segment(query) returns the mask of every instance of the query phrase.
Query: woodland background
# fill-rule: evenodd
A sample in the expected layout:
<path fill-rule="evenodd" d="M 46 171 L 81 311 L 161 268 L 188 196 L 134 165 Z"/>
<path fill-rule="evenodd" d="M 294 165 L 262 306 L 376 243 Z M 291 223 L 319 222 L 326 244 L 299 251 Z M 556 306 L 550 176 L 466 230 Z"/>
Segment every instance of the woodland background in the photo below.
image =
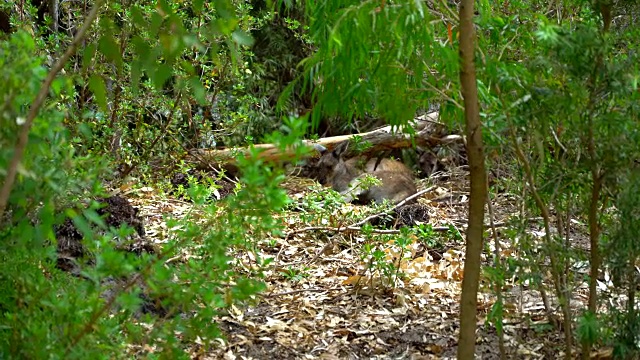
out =
<path fill-rule="evenodd" d="M 0 357 L 5 358 L 464 358 L 638 358 L 640 326 L 636 296 L 640 250 L 640 116 L 640 4 L 637 0 L 353 1 L 159 1 L 18 0 L 0 2 Z M 421 217 L 387 206 L 346 205 L 338 194 L 317 184 L 312 177 L 315 153 L 300 141 L 369 131 L 388 124 L 412 140 L 382 155 L 404 159 L 419 174 Z M 439 130 L 418 141 L 410 125 L 416 119 L 428 119 Z M 231 168 L 206 156 L 221 152 L 234 155 Z M 271 144 L 287 157 L 266 157 L 258 144 Z M 356 151 L 371 151 L 371 144 L 355 135 Z"/>

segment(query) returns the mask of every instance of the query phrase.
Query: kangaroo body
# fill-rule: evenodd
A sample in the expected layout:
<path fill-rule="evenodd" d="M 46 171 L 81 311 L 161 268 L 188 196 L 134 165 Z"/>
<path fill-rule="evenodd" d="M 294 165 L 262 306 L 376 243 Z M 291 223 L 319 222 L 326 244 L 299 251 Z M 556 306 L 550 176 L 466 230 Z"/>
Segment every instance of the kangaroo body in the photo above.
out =
<path fill-rule="evenodd" d="M 344 196 L 346 201 L 350 202 L 357 199 L 361 202 L 369 203 L 370 202 L 381 203 L 386 200 L 394 204 L 398 203 L 416 193 L 413 175 L 410 169 L 400 162 L 392 159 L 366 159 L 362 157 L 356 157 L 345 161 L 342 156 L 348 145 L 348 141 L 337 146 L 335 150 L 323 154 L 318 164 L 326 174 L 325 184 L 330 186 Z M 362 180 L 368 174 L 380 180 L 381 184 L 372 186 L 367 189 L 362 184 Z"/>

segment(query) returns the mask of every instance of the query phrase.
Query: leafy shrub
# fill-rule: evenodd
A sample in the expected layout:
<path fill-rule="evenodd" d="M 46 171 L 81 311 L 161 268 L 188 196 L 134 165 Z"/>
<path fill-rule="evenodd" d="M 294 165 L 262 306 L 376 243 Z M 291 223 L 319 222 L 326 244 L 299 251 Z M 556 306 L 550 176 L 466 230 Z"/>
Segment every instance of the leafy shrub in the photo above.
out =
<path fill-rule="evenodd" d="M 260 161 L 257 150 L 239 159 L 242 186 L 236 195 L 216 203 L 207 202 L 208 188 L 191 186 L 189 197 L 194 200 L 194 212 L 182 219 L 168 219 L 169 237 L 159 252 L 139 254 L 123 252 L 117 245 L 133 232 L 133 228 L 107 228 L 95 211 L 77 203 L 105 195 L 100 185 L 108 162 L 95 152 L 83 152 L 79 155 L 76 147 L 82 145 L 82 131 L 73 132 L 74 142 L 64 121 L 69 114 L 62 101 L 73 94 L 72 82 L 66 77 L 60 77 L 53 83 L 50 100 L 36 119 L 7 210 L 0 218 L 0 255 L 3 265 L 0 269 L 0 356 L 27 358 L 109 358 L 159 353 L 170 358 L 187 358 L 188 345 L 197 342 L 208 348 L 220 334 L 213 318 L 229 306 L 247 301 L 264 287 L 259 277 L 262 268 L 268 261 L 259 258 L 249 272 L 239 269 L 232 251 L 251 251 L 256 240 L 281 231 L 277 215 L 289 201 L 279 185 L 283 178 L 281 169 Z M 8 41 L 0 43 L 0 79 L 4 85 L 0 90 L 2 123 L 8 125 L 0 127 L 0 169 L 7 169 L 22 119 L 47 73 L 42 56 L 38 55 L 34 42 L 27 32 L 17 31 Z M 82 243 L 89 255 L 79 261 L 80 270 L 74 275 L 57 268 L 55 228 L 70 217 L 83 236 Z M 287 129 L 270 139 L 281 146 L 292 146 L 305 131 L 304 121 L 289 120 Z M 145 302 L 151 302 L 159 310 L 154 314 L 144 310 Z M 193 255 L 187 260 L 180 256 L 186 253 Z"/>

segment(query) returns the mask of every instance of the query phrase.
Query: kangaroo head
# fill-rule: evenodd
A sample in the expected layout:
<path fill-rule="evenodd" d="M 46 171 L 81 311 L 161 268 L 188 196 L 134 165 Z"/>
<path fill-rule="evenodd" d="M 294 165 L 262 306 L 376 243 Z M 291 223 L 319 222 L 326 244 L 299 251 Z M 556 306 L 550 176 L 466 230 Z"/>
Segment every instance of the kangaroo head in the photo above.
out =
<path fill-rule="evenodd" d="M 348 140 L 337 145 L 336 148 L 331 151 L 325 151 L 318 162 L 319 169 L 322 174 L 320 181 L 321 184 L 325 184 L 333 187 L 335 191 L 343 192 L 349 188 L 349 183 L 365 171 L 358 169 L 357 164 L 358 158 L 356 158 L 345 161 L 343 157 L 348 147 Z"/>
<path fill-rule="evenodd" d="M 356 157 L 345 160 L 344 155 L 348 147 L 348 141 L 340 143 L 333 151 L 324 151 L 318 163 L 319 170 L 324 178 L 319 181 L 344 195 L 348 202 L 357 198 L 361 202 L 369 202 L 373 201 L 380 203 L 386 200 L 397 203 L 416 192 L 412 171 L 399 161 L 388 159 L 377 159 L 373 158 L 368 160 L 362 157 Z M 361 185 L 362 178 L 368 174 L 379 179 L 382 183 L 364 190 Z"/>
<path fill-rule="evenodd" d="M 433 151 L 429 149 L 425 149 L 417 148 L 416 152 L 418 156 L 418 165 L 420 170 L 424 175 L 429 176 L 436 171 L 438 163 L 438 157 Z"/>

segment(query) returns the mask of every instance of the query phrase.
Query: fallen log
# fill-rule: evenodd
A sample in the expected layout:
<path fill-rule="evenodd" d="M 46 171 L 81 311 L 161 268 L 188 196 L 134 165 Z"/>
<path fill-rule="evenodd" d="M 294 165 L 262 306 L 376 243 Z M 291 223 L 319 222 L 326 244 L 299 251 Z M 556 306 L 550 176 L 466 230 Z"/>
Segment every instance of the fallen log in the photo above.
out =
<path fill-rule="evenodd" d="M 445 136 L 446 127 L 438 121 L 438 112 L 433 112 L 414 119 L 409 125 L 413 129 L 415 134 L 413 137 L 400 126 L 394 129 L 390 126 L 383 127 L 366 133 L 329 137 L 316 140 L 303 140 L 302 144 L 312 148 L 318 145 L 330 150 L 343 141 L 348 140 L 357 136 L 361 141 L 371 144 L 369 148 L 358 155 L 364 155 L 417 146 L 428 148 L 441 144 L 460 140 L 461 136 L 455 135 Z M 237 173 L 236 158 L 239 154 L 248 155 L 249 148 L 224 148 L 220 149 L 198 149 L 191 151 L 187 158 L 187 162 L 195 164 L 198 169 L 222 168 L 233 174 Z M 296 148 L 290 148 L 283 151 L 273 144 L 257 144 L 252 147 L 262 150 L 259 157 L 265 161 L 278 163 L 289 162 L 295 158 Z M 319 151 L 309 151 L 305 157 L 319 157 Z M 356 155 L 353 150 L 347 150 L 347 157 Z"/>

